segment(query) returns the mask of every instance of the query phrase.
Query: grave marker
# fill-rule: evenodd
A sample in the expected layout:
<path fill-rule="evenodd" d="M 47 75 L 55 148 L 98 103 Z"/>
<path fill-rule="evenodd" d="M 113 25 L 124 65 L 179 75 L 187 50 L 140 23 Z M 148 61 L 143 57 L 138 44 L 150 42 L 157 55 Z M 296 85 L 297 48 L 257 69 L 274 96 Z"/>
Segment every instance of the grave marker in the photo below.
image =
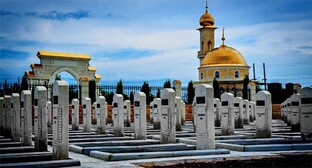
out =
<path fill-rule="evenodd" d="M 79 130 L 79 100 L 77 99 L 72 99 L 72 104 L 71 102 L 72 106 L 72 130 Z"/>
<path fill-rule="evenodd" d="M 180 131 L 182 130 L 182 126 L 181 122 L 182 118 L 181 101 L 181 98 L 176 96 L 175 99 L 175 108 L 176 124 L 176 131 Z"/>
<path fill-rule="evenodd" d="M 68 103 L 69 97 L 69 86 L 67 82 L 65 81 L 55 81 L 53 84 L 53 106 L 56 106 L 56 111 L 53 111 L 53 159 L 55 160 L 59 160 L 68 159 L 68 155 L 69 145 L 68 143 L 69 139 L 69 132 L 68 128 L 69 122 L 69 101 Z"/>
<path fill-rule="evenodd" d="M 269 138 L 271 137 L 272 117 L 272 111 L 271 94 L 267 91 L 259 91 L 256 95 L 256 138 Z"/>
<path fill-rule="evenodd" d="M 144 92 L 137 92 L 134 96 L 134 123 L 135 127 L 134 132 L 134 139 L 138 139 L 136 140 L 142 139 L 146 139 L 147 130 L 146 113 L 146 96 Z"/>
<path fill-rule="evenodd" d="M 197 119 L 196 114 L 196 104 L 195 99 L 194 97 L 192 104 L 192 114 L 193 120 L 194 132 L 196 132 Z"/>
<path fill-rule="evenodd" d="M 47 101 L 47 126 L 50 127 L 52 126 L 52 105 L 51 101 Z"/>
<path fill-rule="evenodd" d="M 205 84 L 202 84 L 197 86 L 195 90 L 196 110 L 197 115 L 196 116 L 197 120 L 196 139 L 196 149 L 199 150 L 211 149 L 215 149 L 215 135 L 214 118 L 213 91 L 213 87 L 209 85 Z"/>
<path fill-rule="evenodd" d="M 83 106 L 83 131 L 85 132 L 89 132 L 93 131 L 91 129 L 91 99 L 87 97 L 82 100 Z"/>
<path fill-rule="evenodd" d="M 154 121 L 153 114 L 153 102 L 150 102 L 150 122 L 152 125 Z"/>
<path fill-rule="evenodd" d="M 220 99 L 216 98 L 213 99 L 214 107 L 214 115 L 215 123 L 215 127 L 220 127 L 221 125 L 221 107 L 220 109 L 221 104 Z"/>
<path fill-rule="evenodd" d="M 20 107 L 20 95 L 17 93 L 12 93 L 11 100 L 11 106 L 12 124 L 11 130 L 12 132 L 12 140 L 16 142 L 18 142 L 20 141 L 21 127 L 20 122 L 21 124 Z"/>
<path fill-rule="evenodd" d="M 299 115 L 300 107 L 300 95 L 298 94 L 294 94 L 290 97 L 291 107 L 291 131 L 294 132 L 299 132 L 300 130 L 300 119 Z"/>
<path fill-rule="evenodd" d="M 249 106 L 248 102 L 250 102 L 246 99 L 244 100 L 243 101 L 243 110 L 244 108 L 243 113 L 243 123 L 245 124 L 249 124 L 249 118 L 250 120 L 249 115 L 250 110 L 249 112 Z"/>
<path fill-rule="evenodd" d="M 175 138 L 177 136 L 175 135 L 176 131 L 176 125 L 175 120 L 176 122 L 175 113 L 175 92 L 173 89 L 169 88 L 164 88 L 161 92 L 161 143 L 163 144 L 174 143 L 176 142 Z"/>
<path fill-rule="evenodd" d="M 120 94 L 115 94 L 113 98 L 113 107 L 112 114 L 114 129 L 114 136 L 116 137 L 120 137 L 124 136 L 124 113 L 123 100 L 123 96 Z"/>
<path fill-rule="evenodd" d="M 4 96 L 4 101 L 3 105 L 5 116 L 4 133 L 4 137 L 7 138 L 12 138 L 11 131 L 11 110 L 10 112 L 11 108 L 11 96 L 7 95 Z"/>
<path fill-rule="evenodd" d="M 97 100 L 96 109 L 97 125 L 97 133 L 100 134 L 105 134 L 106 132 L 106 120 L 105 115 L 106 117 L 105 113 L 107 113 L 106 109 L 105 108 L 105 97 L 103 96 L 99 96 Z"/>
<path fill-rule="evenodd" d="M 129 100 L 125 100 L 124 103 L 124 126 L 126 127 L 130 127 L 131 123 L 131 101 Z"/>
<path fill-rule="evenodd" d="M 234 135 L 234 129 L 235 125 L 234 120 L 234 116 L 233 103 L 234 95 L 226 92 L 221 95 L 221 110 L 222 114 L 221 123 L 221 131 L 222 135 Z"/>
<path fill-rule="evenodd" d="M 235 123 L 235 128 L 243 128 L 243 99 L 240 97 L 235 97 L 233 100 L 234 105 L 234 109 Z"/>
<path fill-rule="evenodd" d="M 161 121 L 160 123 L 161 119 L 161 110 L 160 112 L 161 106 L 161 99 L 159 98 L 154 98 L 153 102 L 153 106 L 154 124 L 153 122 L 154 126 L 154 129 L 160 129 L 161 125 L 160 126 Z"/>
<path fill-rule="evenodd" d="M 300 114 L 300 125 L 301 137 L 302 141 L 312 141 L 312 101 L 312 88 L 310 87 L 306 87 L 302 89 L 301 88 L 300 97 L 301 98 L 300 105 L 300 109 L 301 107 Z"/>
<path fill-rule="evenodd" d="M 181 124 L 184 125 L 186 112 L 186 105 L 182 99 L 181 100 L 181 105 L 182 115 Z"/>
<path fill-rule="evenodd" d="M 23 90 L 21 93 L 21 142 L 23 146 L 31 146 L 32 144 L 32 112 L 31 91 L 27 90 Z"/>
<path fill-rule="evenodd" d="M 46 108 L 47 102 L 47 91 L 45 87 L 43 86 L 37 86 L 35 87 L 34 96 L 34 122 L 34 138 L 35 150 L 38 151 L 47 151 L 47 106 Z"/>

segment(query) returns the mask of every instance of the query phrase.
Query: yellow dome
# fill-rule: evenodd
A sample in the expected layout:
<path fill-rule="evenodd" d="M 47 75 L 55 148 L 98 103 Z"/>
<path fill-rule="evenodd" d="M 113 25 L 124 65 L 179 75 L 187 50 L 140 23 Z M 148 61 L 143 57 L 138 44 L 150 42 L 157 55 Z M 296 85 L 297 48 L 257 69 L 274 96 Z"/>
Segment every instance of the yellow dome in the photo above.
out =
<path fill-rule="evenodd" d="M 245 66 L 249 67 L 246 62 L 244 58 L 240 52 L 233 48 L 225 45 L 221 45 L 220 47 L 212 49 L 210 52 L 208 52 L 204 59 L 203 59 L 201 67 L 212 66 Z"/>
<path fill-rule="evenodd" d="M 210 26 L 214 25 L 214 18 L 206 9 L 206 12 L 200 17 L 199 22 L 201 26 Z"/>

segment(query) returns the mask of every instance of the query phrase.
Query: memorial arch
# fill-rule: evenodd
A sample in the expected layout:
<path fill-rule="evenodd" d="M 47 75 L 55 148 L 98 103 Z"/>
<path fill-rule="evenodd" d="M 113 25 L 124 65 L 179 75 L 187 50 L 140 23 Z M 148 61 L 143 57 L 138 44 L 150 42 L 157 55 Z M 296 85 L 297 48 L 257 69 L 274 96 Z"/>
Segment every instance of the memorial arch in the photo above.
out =
<path fill-rule="evenodd" d="M 76 54 L 56 52 L 42 51 L 38 51 L 37 56 L 40 60 L 39 64 L 34 63 L 30 65 L 31 71 L 26 71 L 25 74 L 28 80 L 28 84 L 35 85 L 51 85 L 57 75 L 62 72 L 67 72 L 75 78 L 76 82 L 80 87 L 79 91 L 82 98 L 85 97 L 89 97 L 89 81 L 94 79 L 97 85 L 101 79 L 101 75 L 96 74 L 96 68 L 90 66 L 89 62 L 91 59 L 91 55 L 81 54 Z"/>

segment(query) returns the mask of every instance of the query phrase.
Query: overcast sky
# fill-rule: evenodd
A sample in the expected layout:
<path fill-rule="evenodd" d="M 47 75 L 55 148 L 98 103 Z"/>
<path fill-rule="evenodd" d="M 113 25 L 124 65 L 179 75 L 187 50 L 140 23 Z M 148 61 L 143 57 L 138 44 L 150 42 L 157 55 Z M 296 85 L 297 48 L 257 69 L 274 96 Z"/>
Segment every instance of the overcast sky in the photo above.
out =
<path fill-rule="evenodd" d="M 199 27 L 199 18 L 205 11 L 205 0 L 65 0 L 26 0 L 0 0 L 0 81 L 7 80 L 16 81 L 17 77 L 21 77 L 26 70 L 31 70 L 29 66 L 33 63 L 39 63 L 36 53 L 41 50 L 88 54 L 92 55 L 91 66 L 97 67 L 97 73 L 102 75 L 101 83 L 115 83 L 120 79 L 127 83 L 134 83 L 141 84 L 146 80 L 153 84 L 162 84 L 165 79 L 180 79 L 185 86 L 189 80 L 198 80 L 198 71 L 199 61 L 196 54 L 199 49 L 199 32 L 195 29 Z M 239 50 L 243 55 L 250 66 L 255 62 L 256 68 L 256 79 L 263 80 L 262 63 L 266 63 L 266 71 L 268 82 L 279 82 L 283 84 L 288 82 L 300 83 L 304 86 L 310 86 L 312 81 L 312 0 L 209 0 L 208 11 L 215 17 L 215 24 L 218 28 L 215 33 L 216 47 L 221 44 L 222 27 L 225 27 L 225 44 Z M 251 67 L 250 72 L 250 78 L 253 78 Z M 69 77 L 61 75 L 66 79 Z"/>

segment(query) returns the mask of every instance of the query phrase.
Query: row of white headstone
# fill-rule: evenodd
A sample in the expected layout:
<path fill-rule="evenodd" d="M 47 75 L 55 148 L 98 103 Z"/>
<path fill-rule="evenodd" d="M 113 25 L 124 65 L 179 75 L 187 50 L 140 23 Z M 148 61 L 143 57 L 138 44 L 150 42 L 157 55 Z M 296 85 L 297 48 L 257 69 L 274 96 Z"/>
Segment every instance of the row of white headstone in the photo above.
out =
<path fill-rule="evenodd" d="M 31 92 L 32 91 L 26 90 L 22 91 L 21 94 L 17 93 L 13 93 L 11 96 L 7 95 L 0 97 L 0 129 L 5 137 L 10 138 L 14 141 L 20 141 L 23 146 L 32 146 L 32 103 L 34 106 L 34 147 L 36 151 L 47 151 L 47 130 L 48 122 L 47 124 L 48 116 L 47 89 L 43 86 L 36 86 L 34 92 L 34 102 L 32 102 Z M 68 102 L 68 96 L 69 86 L 67 82 L 63 81 L 56 81 L 53 85 L 53 155 L 53 159 L 57 160 L 64 159 L 68 159 L 68 109 L 69 111 Z"/>
<path fill-rule="evenodd" d="M 193 105 L 195 125 L 196 125 L 196 136 L 197 140 L 196 143 L 197 149 L 215 149 L 215 117 L 216 108 L 220 107 L 217 102 L 219 100 L 213 98 L 213 88 L 211 85 L 203 84 L 196 87 L 195 92 L 195 96 Z M 244 101 L 240 98 L 234 98 L 233 94 L 229 93 L 224 93 L 221 95 L 221 112 L 216 114 L 218 117 L 220 114 L 221 123 L 221 129 L 222 135 L 233 135 L 234 133 L 236 123 L 241 125 L 237 126 L 241 128 L 243 119 L 245 119 L 245 123 L 248 123 L 250 118 L 251 118 L 247 111 L 245 115 L 244 114 L 243 105 Z M 271 94 L 266 91 L 261 91 L 256 94 L 256 102 L 254 107 L 255 111 L 254 113 L 256 121 L 256 138 L 264 138 L 271 137 L 272 113 Z M 248 103 L 249 102 L 245 102 L 247 107 Z"/>
<path fill-rule="evenodd" d="M 283 102 L 281 104 L 281 115 L 282 119 L 286 122 L 288 126 L 291 126 L 291 131 L 297 132 L 301 131 L 301 136 L 303 141 L 312 141 L 312 87 L 306 87 L 301 89 L 300 93 L 296 94 L 294 94 Z"/>

